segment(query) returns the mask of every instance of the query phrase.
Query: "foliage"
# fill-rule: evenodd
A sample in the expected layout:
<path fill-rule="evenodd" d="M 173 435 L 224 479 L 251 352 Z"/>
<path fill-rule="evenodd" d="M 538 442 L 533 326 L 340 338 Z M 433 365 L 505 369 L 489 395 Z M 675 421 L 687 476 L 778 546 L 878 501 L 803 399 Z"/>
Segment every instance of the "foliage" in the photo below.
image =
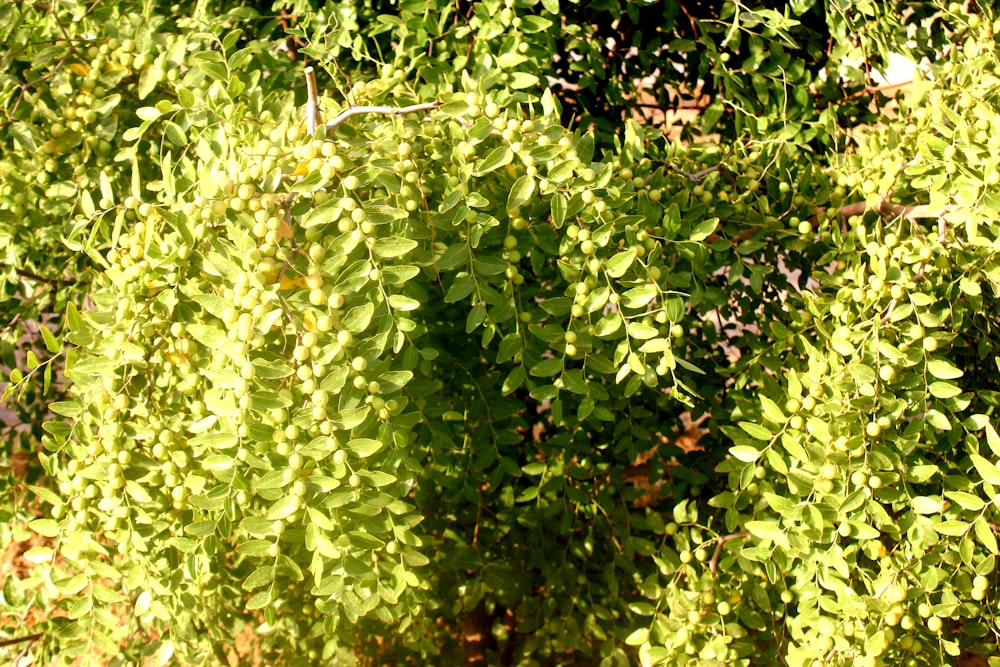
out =
<path fill-rule="evenodd" d="M 995 317 L 1000 126 L 994 17 L 984 8 L 926 5 L 900 19 L 892 3 L 725 5 L 699 23 L 685 3 L 486 2 L 287 4 L 273 17 L 247 5 L 217 16 L 202 3 L 174 8 L 126 2 L 7 7 L 3 184 L 0 190 L 10 310 L 17 321 L 64 313 L 58 338 L 41 329 L 47 356 L 12 374 L 7 394 L 25 395 L 61 354 L 70 393 L 47 407 L 62 418 L 44 424 L 43 478 L 31 488 L 52 513 L 29 524 L 47 543 L 27 552 L 38 571 L 3 592 L 16 606 L 57 606 L 36 649 L 42 659 L 200 664 L 231 661 L 233 628 L 251 633 L 259 659 L 284 664 L 346 663 L 645 664 L 947 664 L 964 652 L 997 657 L 993 609 L 997 468 Z M 718 139 L 678 142 L 631 118 L 636 72 L 649 74 L 658 55 L 664 84 L 705 80 L 710 101 L 697 129 Z M 890 103 L 845 56 L 881 63 L 893 49 L 932 54 L 932 65 Z M 320 124 L 311 128 L 302 59 L 321 70 Z M 608 26 L 620 34 L 621 63 L 606 58 Z M 703 430 L 694 449 L 679 444 L 693 420 Z"/>

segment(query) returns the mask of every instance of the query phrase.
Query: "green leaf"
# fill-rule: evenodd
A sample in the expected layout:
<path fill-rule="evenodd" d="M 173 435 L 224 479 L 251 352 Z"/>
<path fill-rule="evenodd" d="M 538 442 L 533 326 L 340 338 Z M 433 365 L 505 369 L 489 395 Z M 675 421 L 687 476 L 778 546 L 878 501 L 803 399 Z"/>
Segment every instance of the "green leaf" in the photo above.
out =
<path fill-rule="evenodd" d="M 995 428 L 992 424 L 988 424 L 985 426 L 986 438 L 987 442 L 991 450 L 996 457 L 1000 458 L 1000 434 L 998 434 Z"/>
<path fill-rule="evenodd" d="M 137 109 L 135 113 L 138 118 L 144 121 L 152 121 L 158 118 L 163 114 L 157 107 L 148 106 Z"/>
<path fill-rule="evenodd" d="M 866 540 L 878 539 L 880 535 L 879 531 L 873 527 L 860 521 L 850 520 L 848 523 L 852 530 L 852 536 L 857 539 Z"/>
<path fill-rule="evenodd" d="M 249 610 L 261 609 L 270 606 L 274 599 L 274 593 L 273 588 L 269 587 L 267 590 L 261 591 L 253 595 L 247 602 L 246 607 Z"/>
<path fill-rule="evenodd" d="M 342 323 L 342 327 L 354 334 L 362 333 L 367 329 L 371 322 L 374 313 L 375 307 L 373 303 L 369 302 L 359 306 L 352 308 L 343 319 Z"/>
<path fill-rule="evenodd" d="M 638 646 L 647 643 L 649 639 L 649 628 L 638 628 L 625 638 L 625 644 L 631 646 Z"/>
<path fill-rule="evenodd" d="M 939 381 L 928 384 L 928 391 L 937 398 L 944 399 L 952 398 L 962 393 L 961 388 L 948 382 Z"/>
<path fill-rule="evenodd" d="M 602 318 L 595 327 L 595 331 L 594 335 L 601 338 L 606 338 L 616 333 L 622 326 L 622 318 L 620 314 L 616 313 L 610 313 Z"/>
<path fill-rule="evenodd" d="M 258 568 L 245 579 L 241 587 L 245 590 L 252 590 L 269 584 L 274 581 L 275 569 L 273 566 L 267 565 Z"/>
<path fill-rule="evenodd" d="M 746 530 L 759 539 L 770 541 L 785 549 L 789 548 L 788 538 L 775 521 L 748 521 L 745 525 Z"/>
<path fill-rule="evenodd" d="M 933 529 L 937 532 L 944 535 L 955 537 L 960 537 L 965 535 L 970 527 L 968 523 L 956 520 L 946 520 L 934 524 Z"/>
<path fill-rule="evenodd" d="M 513 160 L 513 153 L 508 145 L 503 145 L 493 150 L 482 160 L 476 163 L 473 173 L 477 177 L 482 176 L 508 164 Z"/>
<path fill-rule="evenodd" d="M 770 441 L 773 435 L 767 428 L 762 425 L 752 422 L 742 421 L 737 425 L 745 432 L 755 439 L 765 441 Z"/>
<path fill-rule="evenodd" d="M 508 395 L 520 387 L 526 378 L 526 372 L 524 366 L 520 365 L 514 367 L 505 379 L 502 385 L 502 395 Z"/>
<path fill-rule="evenodd" d="M 376 254 L 383 258 L 395 258 L 406 254 L 418 246 L 418 242 L 412 239 L 400 237 L 390 237 L 386 238 L 380 238 L 376 240 L 373 247 Z"/>
<path fill-rule="evenodd" d="M 37 519 L 29 522 L 29 527 L 32 531 L 41 536 L 50 538 L 55 537 L 59 534 L 59 527 L 57 522 L 52 519 Z"/>
<path fill-rule="evenodd" d="M 608 260 L 605 266 L 605 270 L 608 275 L 614 278 L 621 278 L 632 264 L 637 256 L 637 252 L 635 248 L 628 248 L 630 249 L 618 253 Z"/>
<path fill-rule="evenodd" d="M 994 531 L 984 516 L 979 516 L 974 523 L 974 530 L 976 537 L 987 549 L 992 554 L 999 555 L 997 540 Z"/>
<path fill-rule="evenodd" d="M 358 438 L 350 441 L 345 447 L 345 450 L 357 457 L 362 458 L 368 457 L 376 453 L 382 449 L 384 445 L 381 441 L 368 438 Z"/>
<path fill-rule="evenodd" d="M 809 457 L 799 438 L 796 434 L 785 432 L 781 434 L 780 441 L 783 448 L 794 458 L 803 463 L 809 463 Z"/>
<path fill-rule="evenodd" d="M 541 361 L 531 368 L 529 372 L 534 377 L 550 377 L 558 374 L 562 371 L 563 365 L 563 358 L 549 358 Z"/>
<path fill-rule="evenodd" d="M 298 497 L 292 495 L 288 495 L 280 498 L 269 507 L 266 515 L 268 519 L 273 521 L 286 518 L 296 511 L 300 505 L 300 501 Z"/>
<path fill-rule="evenodd" d="M 702 221 L 692 231 L 689 241 L 702 241 L 714 233 L 718 225 L 719 219 L 717 218 L 713 218 Z"/>
<path fill-rule="evenodd" d="M 518 208 L 529 200 L 534 192 L 535 186 L 535 182 L 532 176 L 525 174 L 518 178 L 515 182 L 510 191 L 507 203 L 507 208 L 510 209 Z"/>
<path fill-rule="evenodd" d="M 539 79 L 537 75 L 519 71 L 510 73 L 506 84 L 513 90 L 521 90 L 538 85 Z"/>
<path fill-rule="evenodd" d="M 201 324 L 189 324 L 187 327 L 187 333 L 198 342 L 210 349 L 218 349 L 225 345 L 228 341 L 226 333 L 221 327 Z"/>
<path fill-rule="evenodd" d="M 447 303 L 453 303 L 466 298 L 471 294 L 475 285 L 475 281 L 473 275 L 467 275 L 456 278 L 453 282 L 443 300 Z"/>
<path fill-rule="evenodd" d="M 628 322 L 626 329 L 629 335 L 634 338 L 640 340 L 646 340 L 654 338 L 659 335 L 658 329 L 654 327 L 637 320 Z"/>
<path fill-rule="evenodd" d="M 620 302 L 626 308 L 635 309 L 644 308 L 659 295 L 659 290 L 654 286 L 649 284 L 645 284 L 626 291 L 621 297 Z"/>
<path fill-rule="evenodd" d="M 944 359 L 930 359 L 926 365 L 928 373 L 934 377 L 942 380 L 955 379 L 963 376 L 963 371 Z"/>
<path fill-rule="evenodd" d="M 736 445 L 738 446 L 731 447 L 729 451 L 733 456 L 735 458 L 743 462 L 748 463 L 754 462 L 761 456 L 762 452 L 754 447 L 746 445 Z"/>
<path fill-rule="evenodd" d="M 1000 486 L 1000 469 L 994 464 L 978 454 L 972 452 L 969 454 L 974 466 L 979 473 L 983 480 L 995 486 Z"/>
<path fill-rule="evenodd" d="M 417 310 L 421 306 L 420 302 L 415 299 L 399 294 L 393 294 L 388 297 L 388 303 L 394 310 L 398 310 L 406 312 Z"/>
<path fill-rule="evenodd" d="M 468 262 L 470 255 L 469 247 L 464 243 L 457 243 L 448 247 L 442 255 L 437 260 L 436 264 L 438 271 L 449 271 L 460 267 Z"/>
<path fill-rule="evenodd" d="M 920 514 L 936 514 L 941 512 L 943 508 L 943 504 L 940 498 L 924 496 L 916 496 L 911 499 L 911 504 L 915 513 Z"/>
<path fill-rule="evenodd" d="M 87 615 L 90 614 L 93 608 L 93 599 L 91 595 L 85 595 L 76 600 L 70 607 L 67 613 L 67 617 L 71 620 L 75 620 Z"/>
<path fill-rule="evenodd" d="M 963 509 L 971 511 L 979 511 L 986 506 L 986 501 L 979 497 L 973 494 L 961 491 L 946 491 L 943 495 Z"/>
<path fill-rule="evenodd" d="M 574 145 L 579 161 L 585 165 L 589 165 L 593 158 L 595 147 L 595 137 L 593 132 L 588 131 L 578 138 Z"/>
<path fill-rule="evenodd" d="M 188 142 L 184 131 L 177 123 L 170 121 L 165 121 L 163 124 L 164 135 L 170 143 L 177 147 L 182 147 L 186 146 Z"/>
<path fill-rule="evenodd" d="M 143 486 L 132 480 L 126 480 L 125 490 L 128 496 L 141 505 L 144 505 L 151 502 L 152 498 L 148 491 Z"/>
<path fill-rule="evenodd" d="M 562 227 L 565 221 L 567 214 L 567 199 L 562 193 L 557 193 L 552 196 L 550 204 L 553 225 L 558 229 Z"/>
<path fill-rule="evenodd" d="M 782 424 L 785 420 L 785 416 L 784 414 L 775 401 L 762 394 L 759 397 L 762 407 L 763 415 L 768 420 L 777 424 Z"/>

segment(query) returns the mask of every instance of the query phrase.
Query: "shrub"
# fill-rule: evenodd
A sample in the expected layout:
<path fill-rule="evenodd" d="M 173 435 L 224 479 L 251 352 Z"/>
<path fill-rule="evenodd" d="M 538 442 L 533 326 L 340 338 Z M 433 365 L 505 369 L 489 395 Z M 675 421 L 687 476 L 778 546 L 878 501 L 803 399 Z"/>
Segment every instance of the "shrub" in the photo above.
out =
<path fill-rule="evenodd" d="M 997 132 L 994 17 L 949 6 L 896 19 L 889 5 L 750 7 L 726 2 L 717 18 L 683 20 L 665 3 L 570 7 L 559 25 L 558 3 L 286 6 L 278 21 L 245 6 L 217 16 L 200 6 L 170 10 L 122 2 L 86 9 L 72 25 L 38 7 L 11 7 L 11 37 L 27 45 L 8 78 L 33 104 L 8 106 L 4 216 L 36 220 L 45 234 L 16 238 L 27 258 L 14 285 L 54 272 L 54 257 L 71 257 L 87 280 L 58 283 L 65 307 L 60 336 L 69 396 L 52 403 L 40 457 L 48 480 L 32 488 L 52 513 L 29 524 L 52 543 L 30 550 L 30 561 L 53 565 L 20 585 L 45 584 L 38 604 L 59 605 L 42 649 L 73 659 L 210 663 L 234 659 L 233 630 L 247 632 L 258 659 L 270 662 L 573 664 L 947 664 L 962 653 L 994 656 L 995 491 L 1000 441 L 994 426 Z M 637 94 L 632 68 L 650 69 L 656 39 L 686 66 L 672 82 L 705 78 L 711 100 L 699 123 L 719 139 L 676 141 L 628 116 Z M 838 59 L 853 51 L 876 63 L 911 37 L 935 60 L 892 101 Z M 619 69 L 596 67 L 609 24 L 642 48 Z M 74 133 L 63 166 L 31 149 Z M 566 107 L 548 85 L 548 74 L 581 87 Z M 69 102 L 94 118 L 53 131 Z M 31 372 L 13 376 L 8 393 L 31 386 Z M 32 180 L 37 206 L 13 197 Z M 601 80 L 609 81 L 605 105 L 593 101 Z M 332 93 L 317 97 L 309 71 Z"/>

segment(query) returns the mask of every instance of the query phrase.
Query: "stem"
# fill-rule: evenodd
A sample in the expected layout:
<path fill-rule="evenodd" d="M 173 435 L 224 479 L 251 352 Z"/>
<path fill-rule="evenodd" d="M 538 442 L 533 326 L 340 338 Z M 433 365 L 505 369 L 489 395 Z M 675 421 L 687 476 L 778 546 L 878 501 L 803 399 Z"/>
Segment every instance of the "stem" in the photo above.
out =
<path fill-rule="evenodd" d="M 882 86 L 876 86 L 868 85 L 863 89 L 837 100 L 829 101 L 823 104 L 818 104 L 816 108 L 821 111 L 829 107 L 838 105 L 863 97 L 877 93 L 895 90 L 912 85 L 913 81 L 897 83 Z"/>
<path fill-rule="evenodd" d="M 916 205 L 906 206 L 892 203 L 883 197 L 875 207 L 871 207 L 865 202 L 856 202 L 842 207 L 837 211 L 844 220 L 855 215 L 861 215 L 869 211 L 873 210 L 888 218 L 900 218 L 908 220 L 935 218 L 939 219 L 945 214 L 953 210 L 955 206 L 947 205 L 932 210 L 926 205 Z"/>
<path fill-rule="evenodd" d="M 667 169 L 675 173 L 682 175 L 692 182 L 696 182 L 701 180 L 710 173 L 721 170 L 723 166 L 722 162 L 693 173 L 690 173 L 670 165 L 666 165 Z"/>
<path fill-rule="evenodd" d="M 441 106 L 442 102 L 438 101 L 433 102 L 418 104 L 402 107 L 374 106 L 355 106 L 347 108 L 339 114 L 333 119 L 326 123 L 325 127 L 328 132 L 332 131 L 338 126 L 353 116 L 368 113 L 383 114 L 399 116 L 415 112 L 431 110 Z"/>
<path fill-rule="evenodd" d="M 307 94 L 307 100 L 306 109 L 308 134 L 314 137 L 320 121 L 318 92 L 315 71 L 312 66 L 307 66 L 304 71 L 306 76 Z"/>
<path fill-rule="evenodd" d="M 44 634 L 39 632 L 19 638 L 9 639 L 0 641 L 0 647 L 4 647 L 14 645 L 20 643 L 34 641 L 42 637 Z"/>
<path fill-rule="evenodd" d="M 78 281 L 67 280 L 58 278 L 47 278 L 23 269 L 15 268 L 14 270 L 19 277 L 52 285 L 74 285 L 78 284 Z M 8 264 L 0 262 L 0 269 L 7 268 L 12 268 Z"/>
<path fill-rule="evenodd" d="M 717 570 L 718 566 L 718 562 L 723 545 L 727 542 L 737 539 L 745 538 L 749 537 L 749 532 L 745 531 L 718 537 L 716 547 L 709 563 L 709 571 L 714 574 Z"/>

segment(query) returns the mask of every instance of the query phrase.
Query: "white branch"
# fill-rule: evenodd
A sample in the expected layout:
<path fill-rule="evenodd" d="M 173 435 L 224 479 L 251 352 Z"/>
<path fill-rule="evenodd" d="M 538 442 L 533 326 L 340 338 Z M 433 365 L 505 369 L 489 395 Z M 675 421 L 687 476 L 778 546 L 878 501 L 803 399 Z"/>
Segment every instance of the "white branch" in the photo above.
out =
<path fill-rule="evenodd" d="M 315 136 L 320 120 L 319 100 L 315 72 L 313 67 L 309 66 L 304 69 L 306 78 L 307 90 L 307 101 L 306 108 L 308 132 L 310 136 Z"/>
<path fill-rule="evenodd" d="M 342 111 L 334 118 L 326 123 L 325 127 L 328 132 L 332 132 L 335 128 L 353 116 L 367 113 L 382 114 L 400 116 L 416 112 L 431 110 L 441 106 L 442 102 L 438 101 L 416 104 L 404 107 L 372 106 L 356 106 L 350 107 Z"/>

